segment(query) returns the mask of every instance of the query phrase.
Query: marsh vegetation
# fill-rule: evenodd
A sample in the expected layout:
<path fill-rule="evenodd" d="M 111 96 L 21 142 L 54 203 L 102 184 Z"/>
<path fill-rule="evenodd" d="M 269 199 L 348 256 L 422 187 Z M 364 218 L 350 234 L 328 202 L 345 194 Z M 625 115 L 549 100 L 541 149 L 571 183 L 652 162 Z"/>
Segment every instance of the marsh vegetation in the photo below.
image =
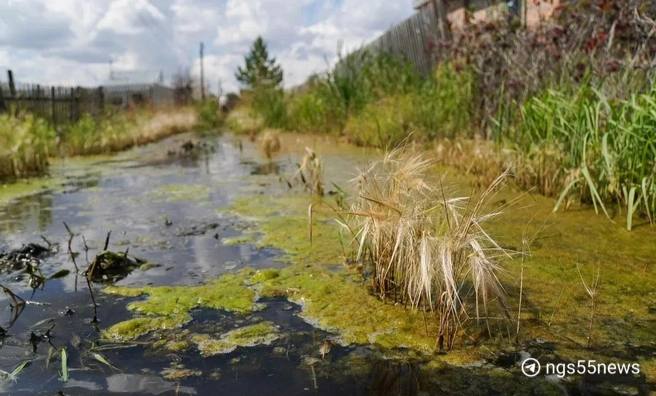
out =
<path fill-rule="evenodd" d="M 231 119 L 233 130 L 251 132 L 269 126 L 300 132 L 326 133 L 343 136 L 353 143 L 391 149 L 411 135 L 413 140 L 448 148 L 438 155 L 444 163 L 471 172 L 482 179 L 480 184 L 489 184 L 501 173 L 510 169 L 518 186 L 558 198 L 555 209 L 564 209 L 579 203 L 592 205 L 597 212 L 613 218 L 618 216 L 630 231 L 636 222 L 653 222 L 656 200 L 656 148 L 653 137 L 654 109 L 653 68 L 649 65 L 656 52 L 656 40 L 653 36 L 653 21 L 648 16 L 652 6 L 645 1 L 633 0 L 629 4 L 600 6 L 593 2 L 563 5 L 553 20 L 533 30 L 523 30 L 510 20 L 477 24 L 455 33 L 452 40 L 440 44 L 439 61 L 433 73 L 423 77 L 406 61 L 384 54 L 359 51 L 343 56 L 332 71 L 312 77 L 298 89 L 288 93 L 254 85 Z"/>
<path fill-rule="evenodd" d="M 34 392 L 210 393 L 220 389 L 230 393 L 383 393 L 398 385 L 399 393 L 521 394 L 570 392 L 647 394 L 656 390 L 653 259 L 656 255 L 656 229 L 650 225 L 656 215 L 656 98 L 649 64 L 655 52 L 653 23 L 639 6 L 633 14 L 609 2 L 582 21 L 580 10 L 565 8 L 554 22 L 529 33 L 506 21 L 460 31 L 431 75 L 421 76 L 403 59 L 360 51 L 342 57 L 334 69 L 289 92 L 282 88 L 283 72 L 259 38 L 237 74 L 245 89 L 238 104 L 225 118 L 213 101 L 167 113 L 120 113 L 104 120 L 86 116 L 58 135 L 43 121 L 27 115 L 0 117 L 0 178 L 14 178 L 51 172 L 53 176 L 0 189 L 0 288 L 3 292 L 0 331 L 0 392 Z M 527 379 L 521 374 L 520 361 L 530 356 L 548 364 L 583 360 L 640 362 L 641 373 L 614 378 L 581 376 Z M 177 134 L 188 129 L 215 130 L 225 124 L 228 134 Z M 613 37 L 599 35 L 598 26 L 613 30 Z"/>

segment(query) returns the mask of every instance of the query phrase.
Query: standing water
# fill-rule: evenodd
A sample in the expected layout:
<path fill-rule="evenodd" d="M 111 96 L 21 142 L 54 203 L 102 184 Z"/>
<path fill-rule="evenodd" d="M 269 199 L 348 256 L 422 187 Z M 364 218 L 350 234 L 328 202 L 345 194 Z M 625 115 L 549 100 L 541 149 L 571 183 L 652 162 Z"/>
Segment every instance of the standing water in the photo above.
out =
<path fill-rule="evenodd" d="M 566 383 L 555 378 L 531 381 L 521 375 L 516 364 L 522 353 L 497 354 L 498 359 L 448 364 L 411 350 L 341 342 L 338 332 L 319 329 L 314 321 L 303 319 L 302 306 L 283 297 L 258 298 L 258 308 L 248 312 L 210 308 L 199 302 L 182 325 L 174 330 L 180 337 L 195 334 L 216 339 L 249 326 L 266 325 L 275 330 L 253 342 L 226 348 L 220 353 L 208 352 L 203 343 L 162 348 L 172 337 L 157 332 L 130 340 L 108 339 L 104 331 L 135 316 L 128 309 L 129 304 L 146 300 L 144 295 L 124 296 L 104 292 L 107 286 L 202 286 L 225 274 L 236 274 L 248 267 L 254 271 L 285 267 L 281 251 L 239 238 L 247 229 L 248 220 L 231 214 L 229 205 L 242 198 L 286 193 L 304 145 L 320 145 L 325 156 L 327 180 L 343 183 L 374 154 L 350 147 L 335 148 L 333 141 L 291 137 L 276 160 L 268 162 L 253 143 L 230 136 L 206 138 L 182 135 L 110 157 L 70 160 L 54 165 L 48 188 L 0 206 L 0 252 L 14 252 L 33 242 L 49 249 L 39 256 L 40 283 L 23 268 L 1 268 L 1 283 L 8 291 L 2 296 L 0 368 L 6 372 L 0 383 L 0 392 L 14 395 L 49 394 L 199 394 L 282 395 L 311 394 L 380 394 L 423 395 L 445 393 L 478 394 L 503 394 L 524 391 L 562 393 L 582 393 L 626 389 L 644 392 L 654 391 L 642 376 L 623 383 L 586 380 Z M 129 270 L 96 279 L 91 295 L 83 271 L 108 244 L 107 249 L 135 261 Z M 11 302 L 14 294 L 25 301 L 20 307 Z M 532 348 L 549 351 L 548 344 Z M 639 353 L 654 354 L 643 346 Z M 92 297 L 98 302 L 95 314 Z"/>

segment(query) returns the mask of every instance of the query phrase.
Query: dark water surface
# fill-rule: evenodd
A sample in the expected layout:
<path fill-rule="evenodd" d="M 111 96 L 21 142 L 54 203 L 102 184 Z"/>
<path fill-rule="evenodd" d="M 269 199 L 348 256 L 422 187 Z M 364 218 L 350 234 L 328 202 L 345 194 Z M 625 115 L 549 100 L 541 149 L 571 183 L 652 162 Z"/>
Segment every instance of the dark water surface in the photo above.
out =
<path fill-rule="evenodd" d="M 286 188 L 277 175 L 294 170 L 294 160 L 284 155 L 275 164 L 267 164 L 248 141 L 237 144 L 234 137 L 206 138 L 206 145 L 194 153 L 182 153 L 179 148 L 188 138 L 198 142 L 200 138 L 183 135 L 112 157 L 69 161 L 53 167 L 53 177 L 62 180 L 58 188 L 14 201 L 0 209 L 0 249 L 9 250 L 30 242 L 42 243 L 41 236 L 59 245 L 59 252 L 44 260 L 41 269 L 46 278 L 64 268 L 72 271 L 65 277 L 47 281 L 42 288 L 30 289 L 25 274 L 2 272 L 0 282 L 29 302 L 16 319 L 7 295 L 0 296 L 0 326 L 7 331 L 0 348 L 0 369 L 9 372 L 23 362 L 31 362 L 14 378 L 0 381 L 0 392 L 14 395 L 51 394 L 206 394 L 245 395 L 360 394 L 364 395 L 493 394 L 516 393 L 518 383 L 526 384 L 526 380 L 503 368 L 503 360 L 496 369 L 486 365 L 464 368 L 427 366 L 419 359 L 386 356 L 373 347 L 336 347 L 323 359 L 318 355 L 319 345 L 333 336 L 311 326 L 298 317 L 299 307 L 284 300 L 263 300 L 264 309 L 244 317 L 225 312 L 204 309 L 193 312 L 193 320 L 185 328 L 207 332 L 225 331 L 238 325 L 266 320 L 276 324 L 283 335 L 271 345 L 240 349 L 228 354 L 203 359 L 195 348 L 179 353 L 159 352 L 139 344 L 101 350 L 114 369 L 90 356 L 91 345 L 99 340 L 100 330 L 131 317 L 125 306 L 131 299 L 106 296 L 95 285 L 99 324 L 92 323 L 93 311 L 85 279 L 75 276 L 66 246 L 68 235 L 63 223 L 87 239 L 90 258 L 102 249 L 107 232 L 111 231 L 110 247 L 158 265 L 145 270 L 137 269 L 120 281 L 119 285 L 194 285 L 243 267 L 259 268 L 280 266 L 274 260 L 279 252 L 247 245 L 226 246 L 221 239 L 239 234 L 242 224 L 219 213 L 235 197 Z M 587 394 L 586 386 L 549 385 L 535 381 L 534 393 L 556 390 Z M 65 346 L 68 352 L 69 381 L 60 380 L 60 357 L 48 358 L 49 352 Z M 161 372 L 172 367 L 191 369 L 196 374 L 178 381 L 164 379 Z M 335 172 L 345 172 L 358 164 L 359 156 L 347 154 L 338 159 Z M 81 267 L 86 267 L 83 247 L 77 237 L 74 246 Z"/>

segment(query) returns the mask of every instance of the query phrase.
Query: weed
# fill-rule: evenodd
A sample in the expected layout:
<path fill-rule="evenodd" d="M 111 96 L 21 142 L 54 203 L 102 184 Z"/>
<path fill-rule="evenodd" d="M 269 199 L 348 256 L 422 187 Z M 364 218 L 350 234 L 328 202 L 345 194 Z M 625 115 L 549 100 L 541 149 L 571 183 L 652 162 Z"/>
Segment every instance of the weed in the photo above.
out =
<path fill-rule="evenodd" d="M 30 115 L 15 117 L 4 113 L 0 118 L 0 178 L 18 178 L 43 173 L 47 169 L 49 156 L 56 142 L 55 132 L 47 126 L 46 122 Z"/>
<path fill-rule="evenodd" d="M 489 300 L 496 299 L 504 307 L 504 292 L 497 275 L 500 269 L 496 256 L 509 254 L 497 244 L 482 227 L 483 223 L 499 213 L 483 213 L 483 206 L 503 180 L 503 176 L 498 178 L 474 201 L 464 197 L 447 198 L 441 184 L 437 188 L 427 177 L 432 163 L 423 156 L 404 149 L 396 149 L 364 171 L 357 177 L 358 197 L 350 210 L 351 218 L 349 229 L 354 231 L 354 238 L 357 242 L 357 259 L 366 261 L 371 269 L 372 288 L 382 298 L 392 298 L 395 302 L 408 303 L 413 307 L 437 312 L 440 322 L 438 344 L 441 350 L 452 346 L 456 335 L 464 320 L 473 315 L 478 319 L 487 317 Z"/>
<path fill-rule="evenodd" d="M 598 290 L 599 286 L 600 278 L 600 269 L 598 266 L 593 274 L 592 281 L 588 284 L 584 279 L 579 266 L 577 264 L 577 270 L 582 284 L 587 294 L 590 299 L 591 306 L 587 341 L 588 347 L 592 347 L 593 328 L 597 305 Z"/>
<path fill-rule="evenodd" d="M 303 185 L 311 194 L 315 194 L 321 197 L 324 193 L 323 174 L 323 166 L 321 160 L 314 151 L 307 147 L 305 149 L 305 153 L 300 164 L 299 163 L 295 179 L 299 180 Z"/>
<path fill-rule="evenodd" d="M 279 152 L 281 148 L 280 138 L 278 132 L 274 130 L 268 129 L 263 134 L 260 139 L 260 146 L 265 155 L 269 161 L 273 158 L 273 155 Z"/>

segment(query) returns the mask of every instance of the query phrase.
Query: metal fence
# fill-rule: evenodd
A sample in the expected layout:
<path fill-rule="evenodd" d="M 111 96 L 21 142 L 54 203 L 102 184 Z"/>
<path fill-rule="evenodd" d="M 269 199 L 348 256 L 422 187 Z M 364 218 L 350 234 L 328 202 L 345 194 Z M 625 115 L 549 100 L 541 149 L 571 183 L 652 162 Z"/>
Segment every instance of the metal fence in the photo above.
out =
<path fill-rule="evenodd" d="M 15 83 L 11 69 L 7 74 L 7 83 L 0 83 L 0 113 L 10 111 L 16 114 L 25 113 L 31 113 L 49 121 L 53 125 L 66 124 L 78 121 L 85 114 L 89 114 L 95 117 L 101 116 L 109 110 L 145 105 L 160 107 L 174 105 L 174 89 L 157 84 L 122 85 L 92 88 L 49 86 L 35 84 Z"/>

